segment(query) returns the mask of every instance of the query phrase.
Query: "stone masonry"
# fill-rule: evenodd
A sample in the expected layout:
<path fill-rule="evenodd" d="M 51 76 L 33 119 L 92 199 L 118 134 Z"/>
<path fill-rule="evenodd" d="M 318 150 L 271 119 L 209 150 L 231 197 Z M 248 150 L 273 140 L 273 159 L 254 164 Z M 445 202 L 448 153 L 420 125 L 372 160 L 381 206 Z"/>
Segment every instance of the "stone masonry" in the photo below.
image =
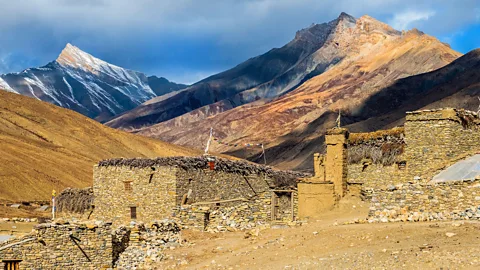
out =
<path fill-rule="evenodd" d="M 397 184 L 386 189 L 377 189 L 373 191 L 372 201 L 372 205 L 370 209 L 369 220 L 385 222 L 392 221 L 421 221 L 444 220 L 461 220 L 480 219 L 480 180 L 472 181 L 460 181 L 434 184 L 414 183 Z"/>
<path fill-rule="evenodd" d="M 421 177 L 423 182 L 427 182 L 436 174 L 445 167 L 453 164 L 458 161 L 458 157 L 468 153 L 473 154 L 472 151 L 476 152 L 480 150 L 480 135 L 479 128 L 480 120 L 475 113 L 463 110 L 451 109 L 440 109 L 423 111 L 408 112 L 405 125 L 405 140 L 407 145 L 404 158 L 407 163 L 407 174 L 400 182 L 410 181 L 416 176 Z"/>
<path fill-rule="evenodd" d="M 110 223 L 71 223 L 59 220 L 54 223 L 37 225 L 32 233 L 19 238 L 14 238 L 0 244 L 0 265 L 13 261 L 19 262 L 20 269 L 110 269 L 114 268 L 125 269 L 152 269 L 152 264 L 163 259 L 163 250 L 172 246 L 177 246 L 181 244 L 180 227 L 172 220 L 155 221 L 146 225 L 142 223 L 126 226 L 122 226 L 113 231 Z"/>
<path fill-rule="evenodd" d="M 205 229 L 215 228 L 219 230 L 248 228 L 275 220 L 293 221 L 297 212 L 296 207 L 296 178 L 305 176 L 305 174 L 284 171 L 277 171 L 270 168 L 241 161 L 233 161 L 217 158 L 212 169 L 206 157 L 192 158 L 125 159 L 101 161 L 94 169 L 95 219 L 112 220 L 114 224 L 126 224 L 132 221 L 148 222 L 165 218 L 174 218 L 183 226 Z M 282 198 L 272 202 L 272 196 L 278 192 L 290 192 L 287 200 Z M 221 221 L 217 216 L 223 216 Z"/>
<path fill-rule="evenodd" d="M 20 269 L 102 269 L 111 268 L 113 263 L 111 225 L 109 224 L 95 225 L 75 224 L 69 225 L 41 224 L 36 226 L 32 233 L 20 238 L 14 238 L 0 244 L 0 261 L 7 262 L 7 261 L 16 260 L 20 261 Z"/>
<path fill-rule="evenodd" d="M 412 112 L 407 113 L 405 128 L 405 151 L 401 158 L 405 164 L 394 164 L 389 166 L 375 165 L 363 166 L 359 164 L 349 165 L 349 179 L 354 179 L 363 183 L 362 194 L 372 200 L 369 216 L 369 221 L 416 221 L 439 220 L 480 219 L 480 184 L 477 179 L 473 181 L 462 179 L 457 181 L 441 183 L 430 183 L 432 177 L 453 164 L 477 153 L 480 149 L 480 119 L 476 113 L 463 110 L 451 109 L 438 109 Z"/>

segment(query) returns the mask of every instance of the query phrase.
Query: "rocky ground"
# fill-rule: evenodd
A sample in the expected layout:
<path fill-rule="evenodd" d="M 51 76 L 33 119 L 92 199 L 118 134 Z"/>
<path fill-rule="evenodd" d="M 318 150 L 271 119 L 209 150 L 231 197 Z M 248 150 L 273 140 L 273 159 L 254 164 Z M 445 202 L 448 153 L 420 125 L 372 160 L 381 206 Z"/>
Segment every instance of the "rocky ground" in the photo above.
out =
<path fill-rule="evenodd" d="M 159 269 L 171 268 L 188 269 L 480 269 L 480 245 L 478 245 L 480 226 L 479 222 L 448 222 L 344 224 L 358 217 L 365 217 L 366 207 L 360 202 L 350 203 L 315 220 L 294 228 L 276 227 L 257 231 L 217 234 L 183 231 L 183 237 L 190 243 L 181 247 L 172 248 L 166 251 L 166 259 L 158 265 Z"/>
<path fill-rule="evenodd" d="M 351 224 L 353 220 L 362 220 L 368 211 L 368 204 L 348 198 L 336 209 L 318 218 L 296 227 L 276 226 L 244 232 L 209 233 L 185 230 L 181 233 L 182 245 L 168 245 L 162 254 L 160 262 L 151 261 L 155 264 L 151 269 L 480 269 L 480 245 L 478 244 L 480 236 L 480 222 L 469 221 L 385 223 L 361 223 Z M 34 223 L 0 219 L 0 234 L 17 235 L 30 231 Z"/>

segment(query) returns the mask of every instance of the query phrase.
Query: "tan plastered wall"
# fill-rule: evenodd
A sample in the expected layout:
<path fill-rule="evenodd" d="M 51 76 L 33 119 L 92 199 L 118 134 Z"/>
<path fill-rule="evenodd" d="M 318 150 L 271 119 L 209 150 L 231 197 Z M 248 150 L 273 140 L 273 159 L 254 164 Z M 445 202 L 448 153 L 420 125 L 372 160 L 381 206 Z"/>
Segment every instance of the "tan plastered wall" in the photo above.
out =
<path fill-rule="evenodd" d="M 348 136 L 348 132 L 344 129 L 332 129 L 328 132 L 335 132 L 339 134 L 326 134 L 325 141 L 327 146 L 327 150 L 325 163 L 325 167 L 326 181 L 332 181 L 335 185 L 335 193 L 341 197 L 345 195 L 347 188 L 347 153 L 346 144 Z"/>
<path fill-rule="evenodd" d="M 298 215 L 300 219 L 305 218 L 318 216 L 326 211 L 331 210 L 334 206 L 336 202 L 336 198 L 334 190 L 334 183 L 298 183 Z"/>

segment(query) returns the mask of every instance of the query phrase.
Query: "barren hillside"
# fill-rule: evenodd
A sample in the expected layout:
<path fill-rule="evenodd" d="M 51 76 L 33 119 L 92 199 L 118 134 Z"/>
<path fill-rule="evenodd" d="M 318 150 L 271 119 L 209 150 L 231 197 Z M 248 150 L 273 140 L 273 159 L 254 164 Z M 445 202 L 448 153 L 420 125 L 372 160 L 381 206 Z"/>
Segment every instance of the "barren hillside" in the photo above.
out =
<path fill-rule="evenodd" d="M 24 201 L 29 200 L 48 200 L 53 188 L 59 191 L 66 187 L 83 187 L 92 185 L 92 167 L 101 159 L 116 157 L 148 157 L 182 155 L 197 155 L 199 152 L 153 139 L 138 136 L 106 127 L 97 122 L 70 110 L 61 108 L 35 99 L 4 91 L 0 92 L 0 200 Z"/>

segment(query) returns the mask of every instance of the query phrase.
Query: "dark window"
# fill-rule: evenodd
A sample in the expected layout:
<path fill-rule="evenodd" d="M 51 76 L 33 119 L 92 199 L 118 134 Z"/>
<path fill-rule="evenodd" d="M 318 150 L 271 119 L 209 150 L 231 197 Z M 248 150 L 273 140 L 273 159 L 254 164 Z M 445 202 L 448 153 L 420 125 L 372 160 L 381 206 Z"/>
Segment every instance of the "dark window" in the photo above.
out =
<path fill-rule="evenodd" d="M 132 191 L 132 182 L 130 181 L 125 181 L 124 184 L 125 191 Z"/>
<path fill-rule="evenodd" d="M 136 219 L 137 217 L 137 207 L 130 207 L 130 211 L 131 219 Z"/>
<path fill-rule="evenodd" d="M 4 266 L 4 270 L 20 270 L 19 265 L 21 261 L 22 260 L 3 260 Z"/>

